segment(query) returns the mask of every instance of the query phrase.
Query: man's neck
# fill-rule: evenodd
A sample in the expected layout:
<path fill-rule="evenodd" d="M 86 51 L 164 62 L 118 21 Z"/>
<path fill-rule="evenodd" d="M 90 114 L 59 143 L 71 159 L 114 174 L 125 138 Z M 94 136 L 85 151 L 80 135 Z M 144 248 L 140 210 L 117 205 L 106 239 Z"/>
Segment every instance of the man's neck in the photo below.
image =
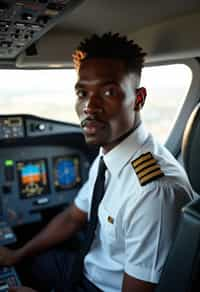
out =
<path fill-rule="evenodd" d="M 135 123 L 133 127 L 119 137 L 114 141 L 111 143 L 110 143 L 107 145 L 102 146 L 103 152 L 103 154 L 105 154 L 112 150 L 114 148 L 118 145 L 124 140 L 134 131 L 138 128 L 141 123 L 141 121 L 139 118 L 136 123 Z"/>

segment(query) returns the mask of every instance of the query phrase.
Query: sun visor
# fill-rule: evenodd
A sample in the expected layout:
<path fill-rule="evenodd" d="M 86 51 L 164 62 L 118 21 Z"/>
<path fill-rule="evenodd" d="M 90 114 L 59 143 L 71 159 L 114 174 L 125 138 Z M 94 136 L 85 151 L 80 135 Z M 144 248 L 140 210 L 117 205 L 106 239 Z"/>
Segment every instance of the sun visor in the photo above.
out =
<path fill-rule="evenodd" d="M 42 38 L 34 45 L 17 57 L 16 62 L 16 68 L 53 68 L 72 67 L 72 54 L 77 46 L 84 36 L 82 35 L 75 35 L 71 33 L 67 33 L 66 31 L 58 31 L 54 29 Z"/>
<path fill-rule="evenodd" d="M 178 17 L 173 20 L 168 21 L 150 26 L 129 35 L 131 39 L 132 38 L 142 46 L 147 53 L 146 63 L 152 63 L 154 62 L 176 60 L 185 58 L 189 58 L 199 56 L 200 52 L 200 42 L 199 33 L 197 28 L 200 24 L 200 13 L 196 13 L 186 16 Z"/>

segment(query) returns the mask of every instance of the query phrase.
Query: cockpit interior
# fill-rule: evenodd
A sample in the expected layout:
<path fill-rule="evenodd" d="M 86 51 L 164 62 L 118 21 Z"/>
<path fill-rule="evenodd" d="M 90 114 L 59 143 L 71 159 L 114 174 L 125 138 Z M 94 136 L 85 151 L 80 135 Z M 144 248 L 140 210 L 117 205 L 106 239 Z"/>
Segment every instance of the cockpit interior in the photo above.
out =
<path fill-rule="evenodd" d="M 192 76 L 188 91 L 181 104 L 176 105 L 177 114 L 170 126 L 166 126 L 168 133 L 165 144 L 179 162 L 183 165 L 181 147 L 184 130 L 190 114 L 199 102 L 200 78 L 200 43 L 198 29 L 200 22 L 200 0 L 153 1 L 87 0 L 0 0 L 0 70 L 30 70 L 73 69 L 71 56 L 74 49 L 82 38 L 92 33 L 103 33 L 107 31 L 115 31 L 132 37 L 142 45 L 148 54 L 145 67 L 185 63 L 192 70 Z M 64 121 L 26 112 L 16 113 L 5 113 L 0 111 L 0 246 L 18 247 L 31 238 L 39 231 L 56 215 L 74 201 L 79 190 L 87 179 L 90 167 L 99 150 L 97 147 L 89 147 L 86 143 L 81 129 L 78 123 Z M 0 267 L 0 292 L 7 292 L 9 287 L 22 284 L 17 270 L 13 267 Z M 79 239 L 74 238 L 74 246 L 79 245 Z M 166 99 L 161 102 L 166 105 L 170 102 Z M 162 113 L 158 118 L 157 125 L 160 121 Z M 160 95 L 165 93 L 160 89 Z M 0 110 L 2 105 L 0 95 Z M 9 81 L 12 88 L 13 81 Z M 26 77 L 22 82 L 26 83 Z"/>

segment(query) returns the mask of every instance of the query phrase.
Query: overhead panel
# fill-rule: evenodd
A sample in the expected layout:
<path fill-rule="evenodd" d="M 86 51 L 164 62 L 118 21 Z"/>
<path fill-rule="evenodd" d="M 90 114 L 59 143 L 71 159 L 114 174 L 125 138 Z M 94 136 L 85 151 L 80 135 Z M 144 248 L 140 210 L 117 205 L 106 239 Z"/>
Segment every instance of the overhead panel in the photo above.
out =
<path fill-rule="evenodd" d="M 30 0 L 12 1 L 14 0 L 2 1 L 0 0 L 0 59 L 13 59 L 37 40 L 59 22 L 61 21 L 65 14 L 80 4 L 83 0 L 34 0 L 36 1 Z"/>

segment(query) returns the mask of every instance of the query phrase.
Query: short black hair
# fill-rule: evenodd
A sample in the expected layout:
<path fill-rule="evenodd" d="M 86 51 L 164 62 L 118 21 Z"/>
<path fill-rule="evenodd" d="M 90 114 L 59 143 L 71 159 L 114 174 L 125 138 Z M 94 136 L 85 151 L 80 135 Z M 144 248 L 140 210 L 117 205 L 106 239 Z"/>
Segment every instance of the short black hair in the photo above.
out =
<path fill-rule="evenodd" d="M 118 33 L 113 34 L 111 31 L 100 36 L 94 34 L 89 38 L 84 39 L 79 45 L 77 49 L 73 55 L 74 66 L 78 69 L 82 61 L 87 59 L 94 58 L 105 58 L 120 59 L 125 62 L 127 67 L 127 71 L 134 72 L 140 76 L 146 54 L 140 46 L 136 44 L 133 40 L 128 40 L 126 36 L 122 36 Z"/>

